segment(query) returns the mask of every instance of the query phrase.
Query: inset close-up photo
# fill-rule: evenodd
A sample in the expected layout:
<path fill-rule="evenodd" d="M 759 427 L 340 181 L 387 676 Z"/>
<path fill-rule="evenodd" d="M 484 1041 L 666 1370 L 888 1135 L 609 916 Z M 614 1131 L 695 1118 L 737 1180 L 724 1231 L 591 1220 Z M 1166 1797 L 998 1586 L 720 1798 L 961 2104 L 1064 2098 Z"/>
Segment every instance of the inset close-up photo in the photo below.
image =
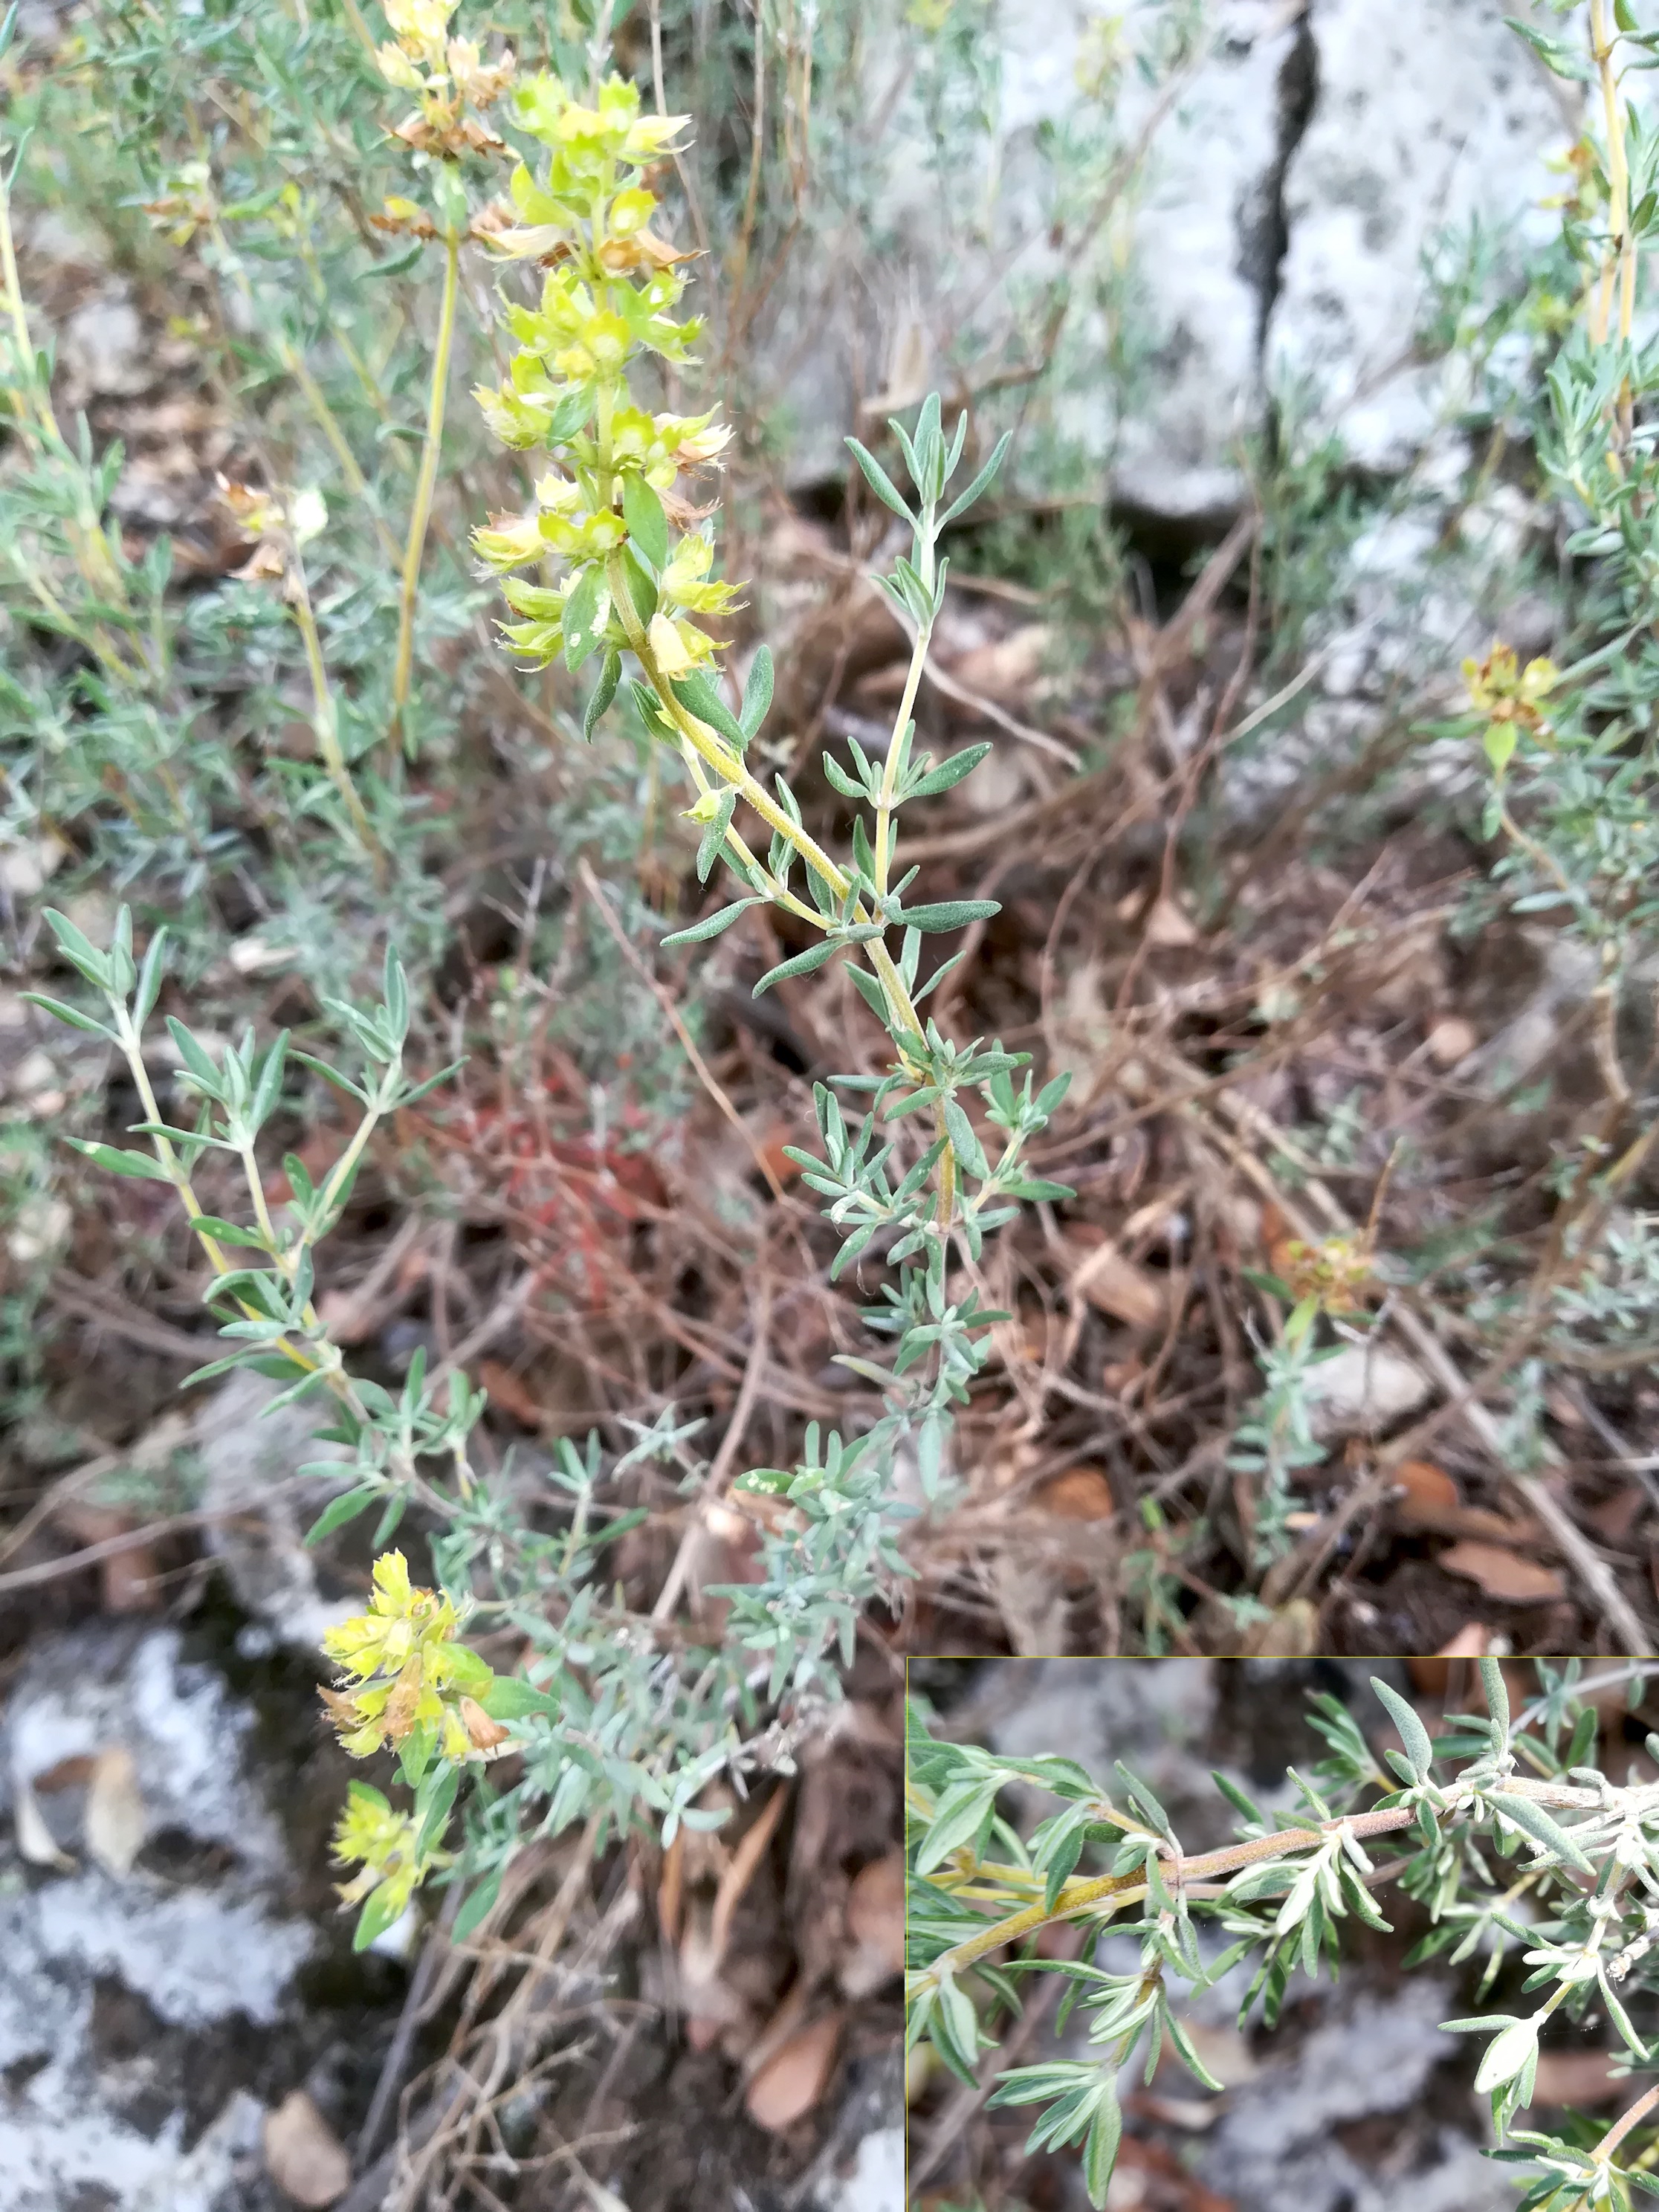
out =
<path fill-rule="evenodd" d="M 906 1758 L 908 2185 L 913 2212 L 1520 2212 L 1633 2211 L 1659 2191 L 1659 1662 L 1231 1660 L 933 1661 L 912 1666 Z"/>

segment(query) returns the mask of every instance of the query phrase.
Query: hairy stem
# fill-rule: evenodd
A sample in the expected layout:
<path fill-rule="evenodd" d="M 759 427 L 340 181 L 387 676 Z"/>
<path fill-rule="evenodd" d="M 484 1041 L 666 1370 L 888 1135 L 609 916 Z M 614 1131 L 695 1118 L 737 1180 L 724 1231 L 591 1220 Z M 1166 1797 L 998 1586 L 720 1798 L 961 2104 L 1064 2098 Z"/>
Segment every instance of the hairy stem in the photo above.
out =
<path fill-rule="evenodd" d="M 1659 2083 L 1656 2083 L 1622 2114 L 1591 2154 L 1593 2163 L 1606 2164 L 1610 2160 L 1618 2146 L 1631 2131 L 1659 2102 Z"/>
<path fill-rule="evenodd" d="M 1248 1866 L 1299 1850 L 1317 1849 L 1345 1832 L 1358 1838 L 1396 1832 L 1413 1825 L 1418 1816 L 1412 1807 L 1395 1807 L 1342 1817 L 1304 1828 L 1283 1830 L 1194 1857 L 1160 1856 L 1160 1869 L 1168 1881 L 1183 1883 L 1229 1875 Z M 1146 1896 L 1147 1886 L 1143 1874 L 1068 1881 L 1052 1910 L 1038 1904 L 994 1923 L 939 1956 L 921 1978 L 930 1980 L 962 1971 L 980 1958 L 1048 1924 L 1114 1899 L 1113 1910 Z M 1601 1802 L 1596 1792 L 1510 1778 L 1503 1786 L 1507 1793 L 1547 1806 L 1592 1807 Z M 1443 1818 L 1468 1811 L 1468 1793 L 1449 1793 Z"/>
<path fill-rule="evenodd" d="M 763 787 L 720 738 L 682 706 L 662 673 L 631 598 L 620 552 L 607 562 L 607 576 L 612 598 L 635 654 L 664 713 L 699 758 L 789 843 L 838 899 L 846 897 L 850 880 L 816 842 Z M 902 1041 L 904 1035 L 922 1036 L 922 1024 L 896 964 L 878 938 L 863 948 L 881 985 L 890 1013 L 890 1030 L 908 1073 L 920 1074 Z M 955 1216 L 956 1161 L 940 1105 L 934 1115 L 935 1132 L 945 1143 L 938 1167 L 938 1218 L 940 1227 L 948 1227 Z M 822 916 L 802 907 L 798 909 L 821 928 L 826 926 Z M 853 909 L 856 921 L 871 919 L 861 901 Z"/>
<path fill-rule="evenodd" d="M 877 892 L 886 894 L 890 864 L 891 821 L 902 735 L 911 718 L 931 640 L 931 624 L 917 631 L 902 695 L 890 732 L 876 813 L 873 849 Z"/>

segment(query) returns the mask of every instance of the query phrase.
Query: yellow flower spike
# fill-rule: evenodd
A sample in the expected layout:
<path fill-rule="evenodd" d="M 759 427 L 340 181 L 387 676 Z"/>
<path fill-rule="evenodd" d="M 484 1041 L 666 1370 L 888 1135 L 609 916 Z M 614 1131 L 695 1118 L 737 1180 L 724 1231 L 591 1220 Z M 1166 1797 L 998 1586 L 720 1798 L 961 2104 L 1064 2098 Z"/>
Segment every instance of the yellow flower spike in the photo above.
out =
<path fill-rule="evenodd" d="M 419 1825 L 413 1815 L 395 1812 L 380 1792 L 362 1783 L 353 1783 L 332 1838 L 332 1854 L 337 1865 L 358 1865 L 359 1872 L 336 1887 L 344 1904 L 364 1904 L 354 1939 L 354 1947 L 361 1949 L 401 1917 L 428 1870 L 449 1863 L 451 1854 L 421 1847 Z"/>

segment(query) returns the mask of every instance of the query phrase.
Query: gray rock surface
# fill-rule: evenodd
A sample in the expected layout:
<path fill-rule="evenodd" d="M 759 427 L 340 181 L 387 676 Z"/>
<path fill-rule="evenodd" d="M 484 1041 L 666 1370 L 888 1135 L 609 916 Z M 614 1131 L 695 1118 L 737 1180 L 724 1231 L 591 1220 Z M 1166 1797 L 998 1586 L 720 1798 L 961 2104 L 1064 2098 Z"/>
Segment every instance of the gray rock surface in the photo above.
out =
<path fill-rule="evenodd" d="M 252 1715 L 233 1703 L 215 1673 L 182 1661 L 175 1630 L 88 1630 L 38 1645 L 12 1686 L 0 1723 L 0 1785 L 13 1816 L 12 1841 L 0 1845 L 0 2199 L 8 2212 L 63 2212 L 94 2203 L 134 2212 L 209 2212 L 258 2154 L 261 2106 L 244 2090 L 232 2091 L 191 2140 L 178 2079 L 154 2053 L 180 2039 L 273 2026 L 317 1937 L 312 1926 L 285 1915 L 273 1898 L 283 1850 L 277 1826 L 247 1776 L 241 1751 Z M 213 1849 L 222 1871 L 213 1881 L 177 1880 L 140 1864 L 118 1871 L 96 1863 L 94 1819 L 64 1764 L 118 1748 L 130 1754 L 129 1841 L 167 1829 Z M 53 1870 L 40 1863 L 54 1842 L 62 1856 Z"/>
<path fill-rule="evenodd" d="M 1492 0 L 1462 0 L 1454 8 L 1424 0 L 1312 0 L 1307 21 L 1317 81 L 1305 125 L 1287 159 L 1283 191 L 1285 251 L 1266 341 L 1270 373 L 1312 378 L 1324 412 L 1356 461 L 1386 472 L 1405 469 L 1431 435 L 1438 412 L 1439 371 L 1412 362 L 1412 337 L 1425 295 L 1422 255 L 1442 228 L 1462 228 L 1474 220 L 1536 245 L 1553 235 L 1559 218 L 1537 204 L 1559 186 L 1546 160 L 1563 150 L 1576 130 L 1565 92 L 1503 20 L 1525 11 Z"/>
<path fill-rule="evenodd" d="M 114 290 L 88 301 L 70 316 L 64 331 L 64 352 L 77 403 L 84 404 L 90 398 L 134 395 L 148 389 L 153 375 L 141 316 L 123 290 Z"/>
<path fill-rule="evenodd" d="M 1504 22 L 1517 0 L 1206 0 L 1197 58 L 1160 89 L 1130 66 L 1098 91 L 1099 12 L 1081 0 L 1001 0 L 976 72 L 982 123 L 933 154 L 926 94 L 939 69 L 888 1 L 870 13 L 864 61 L 871 134 L 860 155 L 874 171 L 863 222 L 791 270 L 772 367 L 785 389 L 791 471 L 800 483 L 839 469 L 841 434 L 854 428 L 855 382 L 872 415 L 915 401 L 960 354 L 983 369 L 1027 355 L 1040 319 L 1031 302 L 1062 268 L 1073 291 L 1067 362 L 1052 410 L 1056 429 L 1109 469 L 1118 499 L 1151 515 L 1178 519 L 1222 513 L 1240 498 L 1237 439 L 1264 421 L 1268 390 L 1298 379 L 1322 422 L 1368 467 L 1404 471 L 1428 441 L 1443 409 L 1440 369 L 1413 359 L 1413 334 L 1425 298 L 1424 254 L 1444 228 L 1480 222 L 1516 242 L 1549 234 L 1557 218 L 1537 205 L 1553 185 L 1547 164 L 1577 133 L 1569 95 Z M 1097 203 L 1099 156 L 1108 143 L 1143 158 L 1133 191 Z M 1111 313 L 1141 366 L 1121 391 L 1109 364 Z M 848 331 L 847 256 L 855 253 L 864 322 Z M 1085 304 L 1106 279 L 1119 286 L 1115 307 Z M 1065 211 L 1069 243 L 1054 246 L 1054 212 Z M 1136 13 L 1125 35 L 1135 39 L 1152 17 Z"/>
<path fill-rule="evenodd" d="M 1200 2157 L 1200 2173 L 1246 2211 L 1294 2203 L 1300 2212 L 1391 2212 L 1407 2201 L 1416 2212 L 1500 2212 L 1515 2200 L 1503 2168 L 1481 2156 L 1485 2141 L 1431 2119 L 1421 2109 L 1432 2073 L 1457 2053 L 1454 2039 L 1440 2033 L 1439 2023 L 1459 2008 L 1456 1992 L 1444 1981 L 1416 1979 L 1382 1994 L 1356 1986 L 1352 1969 L 1346 1987 L 1295 1983 L 1319 2010 L 1318 2025 L 1280 2051 L 1264 2044 L 1255 2077 L 1233 2089 Z M 1224 2017 L 1231 2020 L 1242 1991 L 1230 1990 Z M 1220 1987 L 1208 1994 L 1213 2009 Z"/>

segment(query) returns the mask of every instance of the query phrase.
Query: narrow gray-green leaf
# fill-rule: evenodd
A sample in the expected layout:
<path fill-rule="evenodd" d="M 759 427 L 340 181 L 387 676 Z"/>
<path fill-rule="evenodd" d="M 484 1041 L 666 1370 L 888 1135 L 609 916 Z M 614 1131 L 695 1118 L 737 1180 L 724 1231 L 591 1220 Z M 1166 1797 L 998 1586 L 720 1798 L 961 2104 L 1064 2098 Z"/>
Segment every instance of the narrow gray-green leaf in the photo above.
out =
<path fill-rule="evenodd" d="M 1426 1779 L 1433 1757 L 1433 1741 L 1423 1723 L 1409 1703 L 1377 1678 L 1372 1677 L 1371 1687 L 1395 1721 L 1411 1767 L 1419 1782 Z"/>
<path fill-rule="evenodd" d="M 1529 1799 L 1499 1792 L 1490 1793 L 1487 1802 L 1510 1824 L 1580 1872 L 1594 1877 L 1597 1870 L 1579 1844 L 1540 1806 Z"/>
<path fill-rule="evenodd" d="M 754 896 L 738 901 L 722 908 L 697 923 L 665 937 L 660 942 L 665 947 L 696 942 L 704 942 L 717 937 L 731 926 L 744 910 L 763 902 Z"/>
<path fill-rule="evenodd" d="M 1083 2165 L 1085 2184 L 1091 2206 L 1102 2209 L 1106 2203 L 1108 2188 L 1115 2162 L 1122 2131 L 1122 2117 L 1113 2084 L 1109 2080 L 1102 2084 L 1095 2112 L 1084 2147 Z"/>
<path fill-rule="evenodd" d="M 827 939 L 768 971 L 755 986 L 752 995 L 757 998 L 779 981 L 811 973 L 824 964 L 840 947 L 834 939 Z"/>

